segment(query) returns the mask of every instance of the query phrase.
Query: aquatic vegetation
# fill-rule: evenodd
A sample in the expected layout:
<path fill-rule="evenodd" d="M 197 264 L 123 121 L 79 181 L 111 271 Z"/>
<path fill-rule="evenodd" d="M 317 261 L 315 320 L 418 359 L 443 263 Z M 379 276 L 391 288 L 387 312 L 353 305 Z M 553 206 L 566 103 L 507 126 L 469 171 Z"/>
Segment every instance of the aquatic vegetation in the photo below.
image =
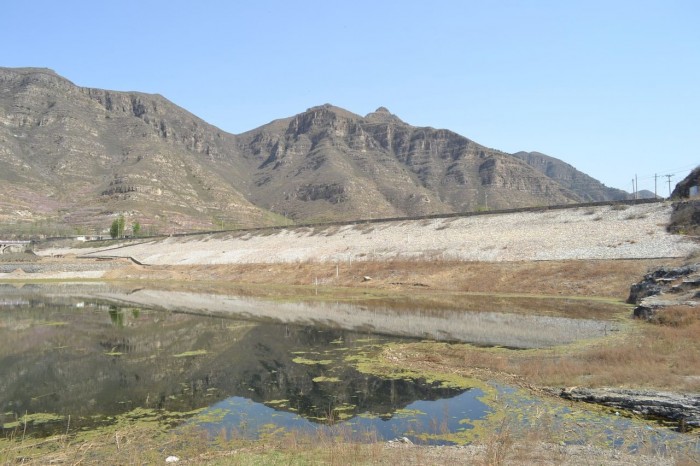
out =
<path fill-rule="evenodd" d="M 314 379 L 311 380 L 316 383 L 338 383 L 342 381 L 337 377 L 333 377 L 320 376 L 312 378 Z"/>
<path fill-rule="evenodd" d="M 173 357 L 178 358 L 189 357 L 202 356 L 208 354 L 208 351 L 203 349 L 199 349 L 201 350 L 195 350 L 184 352 L 179 354 L 173 355 Z"/>
<path fill-rule="evenodd" d="M 293 362 L 297 364 L 312 365 L 329 365 L 333 363 L 333 360 L 313 360 L 301 357 L 297 357 L 292 360 Z"/>
<path fill-rule="evenodd" d="M 289 400 L 287 399 L 281 399 L 279 400 L 268 400 L 264 402 L 267 405 L 273 405 L 271 406 L 280 405 L 285 405 L 289 403 Z"/>
<path fill-rule="evenodd" d="M 64 420 L 64 416 L 52 413 L 35 413 L 23 415 L 16 421 L 2 424 L 3 429 L 11 429 L 30 424 L 34 425 L 38 425 L 50 423 L 61 422 Z"/>
<path fill-rule="evenodd" d="M 403 409 L 398 409 L 393 413 L 394 417 L 413 417 L 417 416 L 426 415 L 426 413 L 420 410 L 414 409 L 409 409 L 401 408 Z"/>

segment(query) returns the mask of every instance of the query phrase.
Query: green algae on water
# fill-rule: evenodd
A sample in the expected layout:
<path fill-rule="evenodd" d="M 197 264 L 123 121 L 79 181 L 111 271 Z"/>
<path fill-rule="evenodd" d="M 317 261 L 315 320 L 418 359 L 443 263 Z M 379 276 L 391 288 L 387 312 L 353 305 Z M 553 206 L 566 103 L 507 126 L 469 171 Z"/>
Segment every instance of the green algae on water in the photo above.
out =
<path fill-rule="evenodd" d="M 329 365 L 333 363 L 333 361 L 331 360 L 313 360 L 301 357 L 299 357 L 292 359 L 292 361 L 297 364 L 312 365 Z"/>
<path fill-rule="evenodd" d="M 318 377 L 313 378 L 312 381 L 318 383 L 338 383 L 342 381 L 339 378 L 335 377 L 318 376 Z"/>
<path fill-rule="evenodd" d="M 3 429 L 11 429 L 19 427 L 26 424 L 30 424 L 37 425 L 63 421 L 64 417 L 57 414 L 51 413 L 35 413 L 31 414 L 27 414 L 21 417 L 16 421 L 8 423 L 3 424 Z"/>
<path fill-rule="evenodd" d="M 208 351 L 203 349 L 199 349 L 201 350 L 197 350 L 189 351 L 174 355 L 173 357 L 177 358 L 192 357 L 204 355 L 208 354 Z"/>

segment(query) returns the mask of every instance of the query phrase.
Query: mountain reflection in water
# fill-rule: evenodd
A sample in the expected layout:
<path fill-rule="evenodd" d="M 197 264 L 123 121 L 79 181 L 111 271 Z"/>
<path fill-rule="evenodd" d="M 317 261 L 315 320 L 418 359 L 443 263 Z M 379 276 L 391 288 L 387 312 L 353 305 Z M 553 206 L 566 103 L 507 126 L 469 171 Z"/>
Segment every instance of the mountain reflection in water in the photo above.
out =
<path fill-rule="evenodd" d="M 465 391 L 412 380 L 388 380 L 360 373 L 344 361 L 347 355 L 365 355 L 378 345 L 395 339 L 356 332 L 169 312 L 80 297 L 38 294 L 31 288 L 18 290 L 2 287 L 3 296 L 22 295 L 22 300 L 3 306 L 0 317 L 0 424 L 10 428 L 26 413 L 51 413 L 63 417 L 71 416 L 71 427 L 90 426 L 95 416 L 102 419 L 143 406 L 173 412 L 188 412 L 237 397 L 290 413 L 316 423 L 335 418 L 349 419 L 365 412 L 388 419 L 397 411 L 418 400 L 431 400 L 453 397 Z M 66 426 L 33 425 L 36 434 L 49 434 Z"/>

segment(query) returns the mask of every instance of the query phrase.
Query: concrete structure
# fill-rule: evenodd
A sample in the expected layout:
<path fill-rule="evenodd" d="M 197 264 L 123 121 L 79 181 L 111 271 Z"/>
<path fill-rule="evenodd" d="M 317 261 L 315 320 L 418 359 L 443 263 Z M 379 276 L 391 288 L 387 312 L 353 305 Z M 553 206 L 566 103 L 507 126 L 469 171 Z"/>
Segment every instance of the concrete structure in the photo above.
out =
<path fill-rule="evenodd" d="M 22 253 L 31 250 L 31 241 L 2 240 L 0 238 L 0 254 L 18 253 Z"/>

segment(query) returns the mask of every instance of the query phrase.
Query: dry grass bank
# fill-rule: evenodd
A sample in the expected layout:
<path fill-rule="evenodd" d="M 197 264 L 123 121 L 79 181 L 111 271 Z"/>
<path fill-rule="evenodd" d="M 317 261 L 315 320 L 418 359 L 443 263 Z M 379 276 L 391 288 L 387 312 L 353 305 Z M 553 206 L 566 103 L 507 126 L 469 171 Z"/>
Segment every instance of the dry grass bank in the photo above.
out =
<path fill-rule="evenodd" d="M 679 264 L 681 260 L 668 260 L 649 259 L 643 260 L 561 261 L 511 262 L 491 263 L 487 262 L 413 261 L 358 262 L 340 265 L 312 262 L 269 264 L 155 266 L 143 267 L 136 266 L 109 271 L 106 278 L 159 281 L 165 280 L 194 283 L 217 282 L 265 285 L 281 285 L 324 286 L 384 289 L 438 290 L 479 293 L 601 297 L 617 299 L 626 299 L 630 286 L 652 267 Z"/>
<path fill-rule="evenodd" d="M 679 451 L 660 453 L 648 444 L 635 454 L 629 454 L 625 449 L 591 445 L 564 445 L 557 441 L 557 434 L 548 428 L 532 429 L 518 427 L 516 422 L 504 420 L 492 434 L 472 445 L 435 447 L 393 442 L 378 442 L 371 432 L 366 432 L 364 441 L 358 441 L 358 434 L 341 427 L 330 432 L 271 432 L 258 441 L 249 441 L 223 432 L 213 436 L 195 427 L 165 432 L 156 426 L 122 427 L 87 436 L 62 435 L 42 440 L 27 439 L 7 444 L 0 443 L 0 464 L 43 465 L 48 464 L 163 464 L 168 456 L 178 457 L 177 464 L 200 465 L 375 465 L 397 464 L 422 466 L 427 464 L 491 466 L 504 465 L 671 465 L 695 464 L 693 452 Z M 638 442 L 643 439 L 629 439 Z"/>
<path fill-rule="evenodd" d="M 420 370 L 438 370 L 473 376 L 506 378 L 507 381 L 532 388 L 545 386 L 564 387 L 572 386 L 648 388 L 666 390 L 700 392 L 700 318 L 696 308 L 677 306 L 660 312 L 656 323 L 633 322 L 629 331 L 604 339 L 557 348 L 517 351 L 499 348 L 487 349 L 468 345 L 425 342 L 388 348 L 384 356 L 395 364 Z"/>

